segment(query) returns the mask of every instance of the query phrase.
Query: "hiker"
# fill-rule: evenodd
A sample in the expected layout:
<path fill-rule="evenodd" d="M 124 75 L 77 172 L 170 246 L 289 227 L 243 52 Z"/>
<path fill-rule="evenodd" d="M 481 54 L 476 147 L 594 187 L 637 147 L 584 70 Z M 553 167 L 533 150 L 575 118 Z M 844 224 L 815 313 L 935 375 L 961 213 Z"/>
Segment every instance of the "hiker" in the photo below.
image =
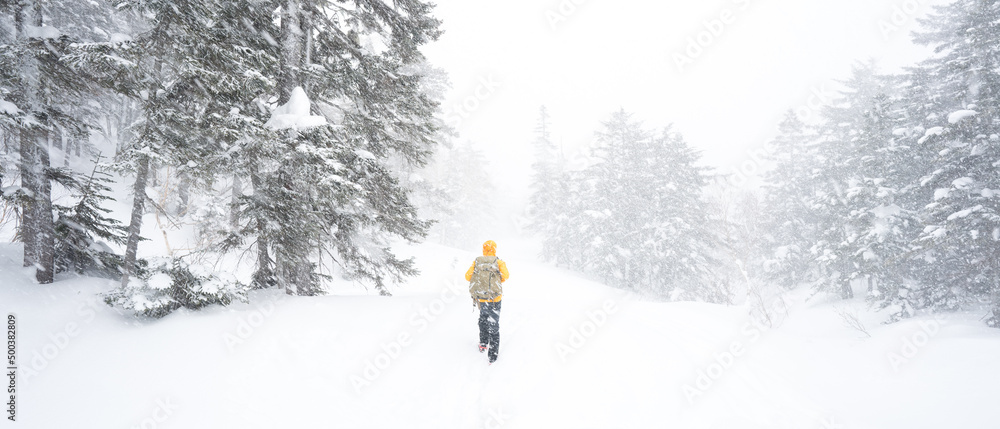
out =
<path fill-rule="evenodd" d="M 474 301 L 474 305 L 478 307 L 480 312 L 479 319 L 480 336 L 479 341 L 479 352 L 488 351 L 489 363 L 491 364 L 496 361 L 499 349 L 499 321 L 502 293 L 502 285 L 510 276 L 505 262 L 496 257 L 496 243 L 490 239 L 483 244 L 483 256 L 478 257 L 466 273 L 465 277 L 470 283 L 470 293 Z"/>

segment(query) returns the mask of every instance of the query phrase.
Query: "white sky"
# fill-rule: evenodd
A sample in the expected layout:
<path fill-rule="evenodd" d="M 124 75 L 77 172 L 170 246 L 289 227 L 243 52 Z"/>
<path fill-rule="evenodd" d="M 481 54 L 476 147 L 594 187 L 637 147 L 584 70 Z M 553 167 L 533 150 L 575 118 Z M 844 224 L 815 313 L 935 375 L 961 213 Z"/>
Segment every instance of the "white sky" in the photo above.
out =
<path fill-rule="evenodd" d="M 692 146 L 702 150 L 705 164 L 730 172 L 751 159 L 749 154 L 772 138 L 786 109 L 802 109 L 836 87 L 836 80 L 846 78 L 854 61 L 875 57 L 884 71 L 893 71 L 926 57 L 928 50 L 910 43 L 910 32 L 916 28 L 916 17 L 931 12 L 931 4 L 943 4 L 946 0 L 696 0 L 674 1 L 606 0 L 510 0 L 499 2 L 476 0 L 438 0 L 435 15 L 444 21 L 445 35 L 424 50 L 432 63 L 448 72 L 453 87 L 442 110 L 453 125 L 458 125 L 460 141 L 474 144 L 489 156 L 500 187 L 509 195 L 523 196 L 532 157 L 531 143 L 540 105 L 546 105 L 553 120 L 553 139 L 571 152 L 590 143 L 601 122 L 621 107 L 653 129 L 673 123 Z M 701 32 L 702 51 L 681 73 L 673 55 L 685 53 L 690 38 L 697 39 Z M 880 25 L 902 24 L 897 30 L 884 33 Z M 712 28 L 720 35 L 708 37 Z"/>

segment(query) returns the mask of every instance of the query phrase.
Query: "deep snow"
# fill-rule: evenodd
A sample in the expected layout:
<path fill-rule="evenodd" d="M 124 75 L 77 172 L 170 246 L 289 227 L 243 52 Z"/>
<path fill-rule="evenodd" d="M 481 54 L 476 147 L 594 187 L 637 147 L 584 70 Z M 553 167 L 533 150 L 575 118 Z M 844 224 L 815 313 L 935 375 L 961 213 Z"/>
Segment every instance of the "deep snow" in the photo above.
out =
<path fill-rule="evenodd" d="M 19 384 L 17 428 L 222 428 L 226 427 L 515 428 L 858 428 L 995 428 L 1000 390 L 1000 332 L 985 327 L 977 315 L 964 313 L 937 320 L 927 317 L 886 326 L 860 302 L 824 301 L 801 291 L 768 303 L 774 326 L 752 321 L 745 306 L 650 302 L 532 260 L 532 245 L 500 241 L 499 255 L 510 267 L 501 317 L 501 357 L 492 367 L 478 350 L 476 320 L 462 275 L 476 253 L 427 244 L 399 248 L 403 255 L 415 255 L 423 275 L 397 288 L 391 299 L 365 294 L 359 287 L 341 283 L 329 297 L 287 297 L 275 290 L 255 294 L 251 303 L 173 314 L 161 320 L 139 321 L 102 304 L 96 295 L 113 287 L 113 281 L 66 277 L 49 286 L 34 285 L 31 271 L 20 267 L 20 246 L 0 244 L 0 311 L 19 316 Z M 856 315 L 871 337 L 847 325 L 843 315 Z"/>

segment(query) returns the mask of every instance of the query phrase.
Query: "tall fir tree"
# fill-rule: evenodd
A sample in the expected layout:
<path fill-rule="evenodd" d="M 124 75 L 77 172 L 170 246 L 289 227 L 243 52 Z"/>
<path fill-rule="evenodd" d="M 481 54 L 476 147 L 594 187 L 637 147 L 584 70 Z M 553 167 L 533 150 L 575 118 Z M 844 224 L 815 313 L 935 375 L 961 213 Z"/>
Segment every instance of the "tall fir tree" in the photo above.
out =
<path fill-rule="evenodd" d="M 352 8 L 318 1 L 283 1 L 279 104 L 293 85 L 307 89 L 315 112 L 322 114 L 331 125 L 284 135 L 277 168 L 262 181 L 254 196 L 271 201 L 270 207 L 279 208 L 264 217 L 285 216 L 290 220 L 280 231 L 270 231 L 279 281 L 284 276 L 305 294 L 317 293 L 311 255 L 326 251 L 349 278 L 369 279 L 382 294 L 389 294 L 385 281 L 397 281 L 415 273 L 412 260 L 397 260 L 387 245 L 391 236 L 413 241 L 424 237 L 429 223 L 419 219 L 407 193 L 390 170 L 390 155 L 396 155 L 411 164 L 421 166 L 427 162 L 437 130 L 433 116 L 437 105 L 421 88 L 422 75 L 413 71 L 424 61 L 418 48 L 437 37 L 438 21 L 430 17 L 430 6 L 420 1 L 407 0 L 388 5 L 380 1 L 354 1 Z"/>
<path fill-rule="evenodd" d="M 696 166 L 698 154 L 685 144 L 681 136 L 668 128 L 658 135 L 646 130 L 623 110 L 615 113 L 598 134 L 598 161 L 581 173 L 581 182 L 591 184 L 582 189 L 582 210 L 570 215 L 579 233 L 580 242 L 562 244 L 580 255 L 579 265 L 586 271 L 603 279 L 609 284 L 647 295 L 673 299 L 698 299 L 727 303 L 731 298 L 711 277 L 709 268 L 713 262 L 711 246 L 718 245 L 718 239 L 708 228 L 708 207 L 701 197 L 707 179 L 702 168 Z"/>
<path fill-rule="evenodd" d="M 538 121 L 535 129 L 534 152 L 535 159 L 532 165 L 532 180 L 528 205 L 529 229 L 543 236 L 552 236 L 558 234 L 567 220 L 562 214 L 568 204 L 570 180 L 566 178 L 566 161 L 561 151 L 552 141 L 551 132 L 551 118 L 545 106 L 539 109 Z M 541 256 L 546 259 L 559 259 L 555 256 L 561 252 L 556 241 L 545 241 L 541 251 Z"/>
<path fill-rule="evenodd" d="M 819 190 L 811 202 L 818 215 L 819 234 L 813 250 L 826 278 L 822 284 L 845 298 L 853 298 L 853 286 L 860 281 L 870 284 L 900 285 L 903 280 L 898 267 L 889 267 L 896 256 L 905 253 L 914 226 L 913 215 L 898 204 L 897 194 L 905 184 L 899 182 L 896 164 L 901 151 L 893 135 L 901 119 L 892 78 L 877 73 L 874 63 L 856 65 L 839 98 L 824 110 L 816 156 L 821 160 L 815 179 Z"/>
<path fill-rule="evenodd" d="M 810 201 L 816 192 L 813 176 L 815 168 L 814 147 L 816 140 L 815 133 L 790 109 L 778 127 L 778 135 L 770 144 L 768 161 L 773 164 L 764 176 L 764 209 L 769 215 L 765 221 L 766 254 L 763 258 L 765 278 L 785 288 L 791 288 L 815 279 L 814 260 L 811 250 L 817 236 L 815 217 Z"/>
<path fill-rule="evenodd" d="M 928 112 L 919 125 L 925 131 L 915 143 L 938 155 L 920 180 L 925 206 L 921 214 L 925 227 L 916 243 L 922 259 L 930 262 L 921 266 L 919 284 L 906 291 L 905 302 L 908 310 L 968 308 L 984 301 L 991 302 L 994 326 L 1000 318 L 1000 215 L 999 197 L 1000 181 L 995 173 L 1000 157 L 996 142 L 1000 140 L 1000 124 L 996 118 L 1000 108 L 1000 3 L 983 1 L 959 0 L 948 5 L 936 7 L 935 13 L 921 22 L 923 30 L 916 33 L 915 42 L 934 47 L 936 55 L 919 65 L 920 72 L 933 78 L 930 87 L 932 104 L 925 108 Z"/>
<path fill-rule="evenodd" d="M 109 87 L 138 101 L 143 114 L 131 145 L 122 152 L 122 164 L 136 172 L 135 201 L 126 261 L 134 264 L 144 206 L 147 176 L 158 165 L 173 166 L 198 189 L 210 186 L 222 176 L 232 183 L 231 223 L 220 250 L 242 252 L 252 245 L 258 255 L 254 283 L 258 287 L 280 286 L 292 294 L 313 295 L 321 292 L 318 260 L 329 254 L 345 276 L 373 281 L 380 292 L 388 293 L 384 283 L 415 273 L 411 261 L 397 260 L 388 249 L 389 238 L 420 239 L 429 223 L 420 219 L 408 199 L 408 190 L 399 184 L 390 157 L 421 166 L 431 152 L 439 121 L 432 118 L 437 106 L 423 90 L 421 45 L 437 37 L 437 21 L 430 16 L 430 6 L 418 1 L 397 2 L 392 6 L 377 1 L 359 1 L 346 4 L 315 1 L 265 1 L 233 0 L 210 2 L 123 1 L 119 10 L 133 13 L 132 36 L 80 48 L 73 58 L 77 68 L 96 72 Z M 310 114 L 324 116 L 328 125 L 305 129 L 274 129 L 267 124 L 275 108 L 289 101 L 298 89 L 310 99 Z"/>
<path fill-rule="evenodd" d="M 52 283 L 55 272 L 55 229 L 52 199 L 52 180 L 54 176 L 50 159 L 50 141 L 61 143 L 64 135 L 69 135 L 72 141 L 82 139 L 86 134 L 89 110 L 86 100 L 93 95 L 94 88 L 89 79 L 68 67 L 64 57 L 74 46 L 94 41 L 101 31 L 101 21 L 106 11 L 101 4 L 60 1 L 23 0 L 2 3 L 4 29 L 13 29 L 12 33 L 0 32 L 0 90 L 5 105 L 2 124 L 7 131 L 17 135 L 19 140 L 19 170 L 21 178 L 21 218 L 19 236 L 24 245 L 24 265 L 36 267 L 36 279 L 41 283 Z"/>
<path fill-rule="evenodd" d="M 109 216 L 112 211 L 102 205 L 112 199 L 110 186 L 112 180 L 98 156 L 90 176 L 81 176 L 69 171 L 65 171 L 65 178 L 59 182 L 72 191 L 77 202 L 71 206 L 57 206 L 58 217 L 55 224 L 56 240 L 55 264 L 57 272 L 70 271 L 80 274 L 97 275 L 110 278 L 116 278 L 121 275 L 122 259 L 113 252 L 109 244 L 124 245 L 126 241 L 126 228 L 117 220 Z"/>

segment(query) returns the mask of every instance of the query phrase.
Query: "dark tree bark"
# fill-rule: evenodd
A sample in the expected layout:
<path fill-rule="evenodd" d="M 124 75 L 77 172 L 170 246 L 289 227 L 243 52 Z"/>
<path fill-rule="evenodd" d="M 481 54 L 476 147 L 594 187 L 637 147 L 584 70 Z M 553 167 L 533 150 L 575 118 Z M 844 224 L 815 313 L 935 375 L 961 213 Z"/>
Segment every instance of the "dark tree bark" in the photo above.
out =
<path fill-rule="evenodd" d="M 189 207 L 190 193 L 189 189 L 191 182 L 187 173 L 180 173 L 179 176 L 178 190 L 179 202 L 177 214 L 182 216 L 186 213 Z"/>
<path fill-rule="evenodd" d="M 136 167 L 136 177 L 133 189 L 134 197 L 125 255 L 123 268 L 122 285 L 124 288 L 128 285 L 131 276 L 135 275 L 135 270 L 137 255 L 137 247 L 141 237 L 142 220 L 145 208 L 146 192 L 149 173 L 149 158 L 141 154 Z"/>
<path fill-rule="evenodd" d="M 302 7 L 300 0 L 284 0 L 281 18 L 281 67 L 278 86 L 279 96 L 278 103 L 282 104 L 288 101 L 292 90 L 297 86 L 302 86 L 300 71 L 303 64 L 306 34 L 303 28 L 304 23 Z"/>
<path fill-rule="evenodd" d="M 275 286 L 278 283 L 273 270 L 273 262 L 270 256 L 269 250 L 270 244 L 269 235 L 267 231 L 267 219 L 259 216 L 254 221 L 257 234 L 257 269 L 253 276 L 253 287 L 257 289 L 263 289 Z M 259 174 L 255 172 L 251 174 L 251 183 L 254 189 L 254 198 L 261 198 L 262 180 Z"/>
<path fill-rule="evenodd" d="M 20 164 L 21 186 L 29 194 L 25 204 L 22 208 L 22 215 L 19 234 L 24 245 L 23 258 L 24 267 L 34 266 L 38 261 L 37 254 L 37 208 L 36 199 L 39 186 L 36 168 L 38 164 L 35 137 L 26 129 L 21 129 L 20 134 Z"/>
<path fill-rule="evenodd" d="M 239 230 L 239 223 L 240 201 L 242 194 L 243 182 L 239 175 L 235 174 L 233 177 L 233 182 L 231 192 L 230 215 L 229 222 L 230 220 L 230 226 L 233 231 Z"/>
<path fill-rule="evenodd" d="M 52 203 L 51 198 L 51 182 L 47 173 L 50 167 L 49 149 L 47 145 L 47 133 L 43 133 L 36 141 L 36 147 L 39 170 L 37 176 L 39 188 L 33 206 L 37 207 L 35 212 L 36 232 L 36 245 L 37 259 L 36 280 L 42 284 L 53 283 L 55 270 L 55 234 Z"/>
<path fill-rule="evenodd" d="M 850 279 L 842 279 L 840 281 L 841 293 L 841 297 L 846 300 L 846 299 L 850 299 L 854 298 L 854 294 Z"/>
<path fill-rule="evenodd" d="M 23 90 L 33 115 L 41 125 L 28 125 L 20 129 L 20 146 L 22 185 L 29 195 L 26 204 L 22 209 L 21 237 L 24 244 L 24 266 L 36 266 L 36 279 L 43 284 L 52 282 L 54 273 L 54 224 L 52 216 L 51 191 L 51 184 L 47 176 L 49 166 L 48 141 L 49 133 L 45 127 L 48 122 L 37 59 L 31 56 L 24 58 L 22 68 Z M 28 43 L 27 25 L 39 27 L 43 24 L 41 3 L 21 0 L 18 5 L 15 20 L 17 38 L 24 43 Z"/>
<path fill-rule="evenodd" d="M 279 103 L 287 103 L 294 88 L 306 86 L 302 71 L 305 67 L 308 56 L 307 50 L 309 45 L 310 20 L 306 18 L 309 13 L 303 9 L 302 0 L 284 0 L 281 24 L 281 70 L 279 80 Z M 275 256 L 275 275 L 278 282 L 288 294 L 310 296 L 319 294 L 320 290 L 312 275 L 313 264 L 310 259 L 310 241 L 301 237 L 293 237 L 286 233 L 273 244 L 278 251 Z M 293 196 L 297 197 L 301 194 L 295 191 L 301 186 L 296 181 L 297 166 L 292 165 L 282 169 L 277 179 Z M 289 129 L 289 139 L 296 139 L 296 132 Z"/>

